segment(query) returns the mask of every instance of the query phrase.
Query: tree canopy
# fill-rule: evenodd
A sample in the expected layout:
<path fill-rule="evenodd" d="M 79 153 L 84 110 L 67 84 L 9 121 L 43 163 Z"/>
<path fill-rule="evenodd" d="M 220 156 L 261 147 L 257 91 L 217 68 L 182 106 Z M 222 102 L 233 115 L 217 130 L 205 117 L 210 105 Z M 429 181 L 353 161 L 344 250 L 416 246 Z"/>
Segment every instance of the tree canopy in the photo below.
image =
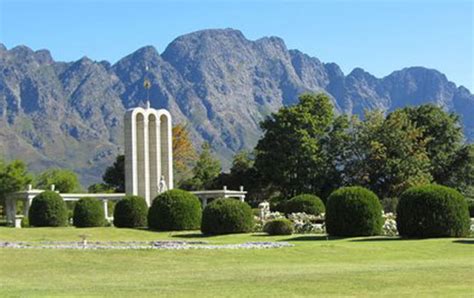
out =
<path fill-rule="evenodd" d="M 181 186 L 183 189 L 190 190 L 202 190 L 212 188 L 214 181 L 221 171 L 221 165 L 219 160 L 212 155 L 210 147 L 208 143 L 204 143 L 202 146 L 202 150 L 197 161 L 195 166 L 192 171 L 193 173 L 193 177 L 183 182 Z"/>
<path fill-rule="evenodd" d="M 26 189 L 26 186 L 32 182 L 32 175 L 28 173 L 27 166 L 23 161 L 19 160 L 14 160 L 10 163 L 6 163 L 0 159 L 0 198 L 2 201 L 7 194 Z"/>
<path fill-rule="evenodd" d="M 125 155 L 118 155 L 115 161 L 111 166 L 107 167 L 104 174 L 102 178 L 105 184 L 108 188 L 113 189 L 117 192 L 122 193 L 120 192 L 125 192 Z"/>
<path fill-rule="evenodd" d="M 37 177 L 36 182 L 36 187 L 42 189 L 49 189 L 53 183 L 55 185 L 55 189 L 63 193 L 70 193 L 75 192 L 80 190 L 81 186 L 79 180 L 77 176 L 73 171 L 65 169 L 52 168 L 47 170 L 43 172 Z"/>
<path fill-rule="evenodd" d="M 337 169 L 337 162 L 341 159 L 346 141 L 343 133 L 348 123 L 344 116 L 335 117 L 329 96 L 322 94 L 304 94 L 299 97 L 299 103 L 293 106 L 281 108 L 278 112 L 273 114 L 260 124 L 264 134 L 256 146 L 257 155 L 255 163 L 257 169 L 265 180 L 269 182 L 285 196 L 290 197 L 303 193 L 311 193 L 319 195 L 330 192 L 331 187 L 342 179 Z"/>

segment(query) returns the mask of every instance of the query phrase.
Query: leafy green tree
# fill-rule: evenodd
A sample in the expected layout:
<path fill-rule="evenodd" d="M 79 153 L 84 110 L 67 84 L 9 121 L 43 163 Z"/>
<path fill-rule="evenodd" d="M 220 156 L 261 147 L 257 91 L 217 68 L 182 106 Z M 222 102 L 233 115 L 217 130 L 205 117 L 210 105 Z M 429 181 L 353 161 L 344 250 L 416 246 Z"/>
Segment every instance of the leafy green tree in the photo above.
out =
<path fill-rule="evenodd" d="M 403 111 L 398 110 L 391 113 L 385 118 L 381 111 L 367 112 L 363 122 L 353 117 L 351 132 L 351 140 L 349 156 L 343 168 L 347 184 L 364 186 L 372 190 L 381 198 L 389 198 L 398 197 L 403 191 L 412 186 L 429 183 L 432 179 L 430 172 L 430 160 L 426 148 L 426 141 L 423 137 L 423 129 L 416 126 Z"/>
<path fill-rule="evenodd" d="M 213 181 L 213 188 L 220 189 L 224 186 L 226 186 L 230 189 L 236 190 L 243 186 L 247 192 L 246 199 L 247 202 L 252 205 L 256 205 L 263 200 L 268 199 L 271 195 L 273 190 L 266 184 L 262 183 L 262 179 L 259 173 L 255 167 L 255 156 L 252 152 L 244 151 L 240 151 L 234 156 L 231 169 L 228 173 L 223 172 Z"/>
<path fill-rule="evenodd" d="M 103 183 L 95 183 L 97 184 L 93 184 L 88 187 L 88 193 L 113 193 L 115 190 L 107 185 Z"/>
<path fill-rule="evenodd" d="M 344 116 L 335 117 L 333 107 L 328 96 L 324 94 L 304 94 L 299 97 L 299 103 L 293 106 L 281 108 L 278 112 L 273 114 L 262 123 L 263 136 L 259 141 L 256 148 L 257 154 L 255 165 L 263 179 L 288 198 L 303 193 L 311 193 L 323 197 L 327 195 L 342 179 L 337 164 L 343 160 L 347 140 L 346 131 L 348 123 Z"/>
<path fill-rule="evenodd" d="M 450 165 L 452 173 L 449 178 L 449 180 L 445 181 L 443 184 L 457 189 L 466 197 L 474 200 L 474 144 L 468 144 L 463 146 L 457 151 L 456 155 Z"/>
<path fill-rule="evenodd" d="M 193 177 L 190 179 L 182 183 L 181 188 L 188 190 L 198 190 L 207 189 L 213 186 L 214 181 L 219 175 L 221 171 L 221 165 L 219 160 L 214 157 L 211 152 L 209 144 L 205 143 L 202 146 L 202 150 L 197 161 L 195 166 L 193 169 Z"/>
<path fill-rule="evenodd" d="M 433 181 L 439 184 L 446 185 L 456 188 L 466 194 L 474 185 L 474 160 L 472 152 L 472 145 L 466 145 L 464 142 L 464 136 L 458 115 L 446 112 L 441 108 L 434 105 L 427 104 L 416 107 L 411 107 L 403 108 L 401 112 L 406 113 L 411 121 L 418 127 L 422 129 L 422 137 L 426 142 L 426 148 L 427 154 L 430 160 L 430 172 L 433 177 Z"/>
<path fill-rule="evenodd" d="M 125 155 L 118 155 L 115 161 L 112 166 L 107 167 L 105 172 L 102 178 L 105 184 L 110 188 L 114 190 L 119 193 L 125 192 Z"/>
<path fill-rule="evenodd" d="M 53 183 L 55 186 L 55 190 L 64 193 L 70 193 L 75 192 L 80 190 L 81 186 L 77 176 L 73 171 L 65 169 L 49 169 L 43 172 L 37 177 L 36 182 L 36 187 L 43 189 L 49 189 Z"/>
<path fill-rule="evenodd" d="M 19 160 L 14 160 L 7 164 L 4 161 L 0 160 L 0 202 L 2 205 L 7 194 L 26 189 L 27 185 L 32 182 L 32 175 L 28 173 L 27 167 L 23 161 Z"/>

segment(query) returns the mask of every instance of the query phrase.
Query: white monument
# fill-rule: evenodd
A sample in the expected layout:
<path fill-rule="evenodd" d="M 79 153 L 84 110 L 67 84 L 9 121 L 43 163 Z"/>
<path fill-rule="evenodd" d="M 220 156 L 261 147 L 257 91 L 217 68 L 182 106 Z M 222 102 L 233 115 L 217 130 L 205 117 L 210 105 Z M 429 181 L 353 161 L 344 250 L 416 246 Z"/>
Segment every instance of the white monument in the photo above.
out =
<path fill-rule="evenodd" d="M 149 206 L 158 193 L 167 190 L 173 189 L 173 168 L 172 145 L 172 126 L 170 113 L 164 109 L 157 110 L 150 107 L 148 99 L 146 108 L 137 107 L 127 111 L 124 118 L 124 123 L 125 167 L 125 186 L 127 194 L 140 196 L 144 198 Z M 150 85 L 149 81 L 145 80 L 144 88 L 149 89 Z"/>

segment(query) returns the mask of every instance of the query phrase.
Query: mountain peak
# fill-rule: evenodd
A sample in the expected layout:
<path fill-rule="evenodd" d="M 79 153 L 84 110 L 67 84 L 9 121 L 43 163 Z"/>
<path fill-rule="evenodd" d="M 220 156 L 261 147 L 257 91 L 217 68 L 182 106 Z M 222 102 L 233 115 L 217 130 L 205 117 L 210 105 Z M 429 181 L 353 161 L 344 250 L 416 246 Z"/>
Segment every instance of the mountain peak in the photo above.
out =
<path fill-rule="evenodd" d="M 355 68 L 346 76 L 336 63 L 324 63 L 297 50 L 288 50 L 283 40 L 277 37 L 265 37 L 250 41 L 240 31 L 228 28 L 196 31 L 177 38 L 160 55 L 154 46 L 145 46 L 121 59 L 111 67 L 107 62 L 93 61 L 86 57 L 72 63 L 54 62 L 47 50 L 33 51 L 24 45 L 2 53 L 3 48 L 0 44 L 0 87 L 0 124 L 0 141 L 8 158 L 24 158 L 37 169 L 43 169 L 46 161 L 48 165 L 76 168 L 85 183 L 97 182 L 103 169 L 111 163 L 123 146 L 123 114 L 128 107 L 143 105 L 148 95 L 142 84 L 146 74 L 152 83 L 149 96 L 153 106 L 168 108 L 176 122 L 189 123 L 190 136 L 196 146 L 208 141 L 224 164 L 228 166 L 234 152 L 253 148 L 261 135 L 258 123 L 283 106 L 294 104 L 303 92 L 324 92 L 330 95 L 337 112 L 361 115 L 366 109 L 381 109 L 388 111 L 409 105 L 435 103 L 450 111 L 459 114 L 468 140 L 474 140 L 474 96 L 464 87 L 457 87 L 440 72 L 422 67 L 410 67 L 395 72 L 383 78 L 377 78 L 361 68 Z M 34 119 L 35 126 L 25 125 L 22 119 Z M 14 110 L 9 108 L 9 102 L 18 103 Z M 58 161 L 57 156 L 68 156 L 66 160 Z M 44 68 L 40 63 L 52 63 Z M 16 116 L 20 121 L 12 121 Z"/>
<path fill-rule="evenodd" d="M 41 64 L 50 64 L 54 62 L 53 58 L 51 56 L 50 51 L 45 49 L 43 49 L 35 51 L 35 57 L 37 61 Z"/>

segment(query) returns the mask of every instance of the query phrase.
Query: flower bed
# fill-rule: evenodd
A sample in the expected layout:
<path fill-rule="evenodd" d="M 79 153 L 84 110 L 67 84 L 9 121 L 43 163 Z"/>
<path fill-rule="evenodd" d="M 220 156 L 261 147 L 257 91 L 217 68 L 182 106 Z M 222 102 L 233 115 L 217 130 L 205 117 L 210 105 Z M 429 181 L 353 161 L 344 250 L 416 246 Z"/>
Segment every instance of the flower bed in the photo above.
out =
<path fill-rule="evenodd" d="M 319 216 L 312 215 L 301 212 L 299 213 L 292 213 L 285 216 L 284 213 L 276 212 L 267 212 L 263 220 L 261 217 L 255 217 L 256 223 L 256 231 L 261 232 L 263 231 L 263 227 L 266 222 L 276 219 L 280 219 L 285 218 L 289 219 L 293 224 L 294 232 L 298 234 L 325 234 L 326 232 L 324 221 L 324 213 Z M 384 220 L 382 234 L 386 236 L 397 236 L 398 234 L 396 222 L 396 218 L 395 214 L 391 213 L 382 213 Z M 474 234 L 474 221 L 471 227 Z"/>

